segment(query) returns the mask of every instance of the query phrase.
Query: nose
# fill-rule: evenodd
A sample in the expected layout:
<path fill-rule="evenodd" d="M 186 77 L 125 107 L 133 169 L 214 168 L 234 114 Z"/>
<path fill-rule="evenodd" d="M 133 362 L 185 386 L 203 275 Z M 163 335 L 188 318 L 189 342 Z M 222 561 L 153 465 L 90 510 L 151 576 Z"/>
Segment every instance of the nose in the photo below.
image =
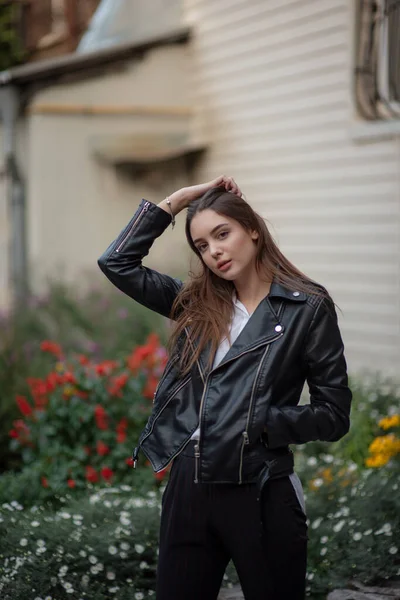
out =
<path fill-rule="evenodd" d="M 221 250 L 215 245 L 210 245 L 210 255 L 214 258 L 218 258 L 221 254 Z"/>

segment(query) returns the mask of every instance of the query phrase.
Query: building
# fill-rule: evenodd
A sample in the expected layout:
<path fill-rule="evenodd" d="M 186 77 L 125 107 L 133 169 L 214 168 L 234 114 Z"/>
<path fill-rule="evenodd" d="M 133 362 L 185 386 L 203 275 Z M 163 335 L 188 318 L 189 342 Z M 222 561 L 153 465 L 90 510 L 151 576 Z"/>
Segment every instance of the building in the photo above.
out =
<path fill-rule="evenodd" d="M 268 221 L 283 252 L 302 270 L 328 287 L 340 309 L 339 315 L 350 371 L 377 370 L 397 375 L 400 362 L 400 142 L 399 81 L 385 76 L 385 57 L 391 56 L 400 9 L 385 13 L 388 1 L 317 0 L 192 0 L 167 2 L 160 0 L 151 7 L 143 1 L 114 3 L 113 19 L 103 20 L 109 2 L 102 2 L 76 54 L 27 65 L 0 74 L 4 106 L 6 93 L 17 92 L 19 106 L 13 154 L 25 185 L 28 265 L 35 277 L 60 271 L 73 283 L 97 269 L 96 259 L 129 219 L 143 196 L 156 202 L 177 187 L 225 173 L 233 174 L 250 202 Z M 180 214 L 177 228 L 158 239 L 147 264 L 183 276 L 188 257 Z M 0 199 L 2 214 L 0 233 L 2 302 L 10 302 L 10 262 L 15 255 L 10 219 L 6 219 L 6 189 Z M 378 36 L 377 54 L 364 61 L 371 36 Z M 381 29 L 371 27 L 376 10 L 382 10 Z"/>

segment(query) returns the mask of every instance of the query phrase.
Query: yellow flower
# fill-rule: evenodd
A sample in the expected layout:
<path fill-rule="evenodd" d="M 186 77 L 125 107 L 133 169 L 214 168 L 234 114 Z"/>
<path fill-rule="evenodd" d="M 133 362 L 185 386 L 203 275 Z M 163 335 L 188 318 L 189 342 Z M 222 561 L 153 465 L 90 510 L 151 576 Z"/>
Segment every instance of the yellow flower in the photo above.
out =
<path fill-rule="evenodd" d="M 64 364 L 61 362 L 57 362 L 55 366 L 55 370 L 58 372 L 63 372 L 64 370 Z"/>
<path fill-rule="evenodd" d="M 326 469 L 322 470 L 322 476 L 325 482 L 330 483 L 333 481 L 332 470 L 331 468 L 324 468 Z"/>
<path fill-rule="evenodd" d="M 72 396 L 75 392 L 75 387 L 71 385 L 65 385 L 63 389 L 63 394 L 66 396 Z"/>
<path fill-rule="evenodd" d="M 369 457 L 365 460 L 365 463 L 367 467 L 378 468 L 384 465 L 389 461 L 390 457 L 390 455 L 386 454 L 376 454 L 376 455 Z"/>
<path fill-rule="evenodd" d="M 390 417 L 386 417 L 380 420 L 378 424 L 381 428 L 385 430 L 389 429 L 393 427 L 396 427 L 400 425 L 400 415 L 394 415 Z"/>
<path fill-rule="evenodd" d="M 393 433 L 384 436 L 380 436 L 376 438 L 372 442 L 369 447 L 369 452 L 373 454 L 380 454 L 380 453 L 393 455 L 397 454 L 400 450 L 400 440 Z"/>

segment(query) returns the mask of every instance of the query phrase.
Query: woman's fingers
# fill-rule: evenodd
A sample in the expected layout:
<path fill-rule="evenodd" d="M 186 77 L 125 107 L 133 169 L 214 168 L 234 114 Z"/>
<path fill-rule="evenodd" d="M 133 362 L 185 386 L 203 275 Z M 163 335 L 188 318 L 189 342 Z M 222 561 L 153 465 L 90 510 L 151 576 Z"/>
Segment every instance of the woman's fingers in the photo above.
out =
<path fill-rule="evenodd" d="M 233 178 L 225 175 L 222 175 L 217 178 L 211 181 L 207 184 L 211 190 L 212 187 L 224 186 L 227 191 L 235 194 L 241 197 L 242 193 L 239 187 Z"/>
<path fill-rule="evenodd" d="M 233 177 L 229 177 L 228 179 L 227 177 L 226 189 L 236 195 L 241 196 L 241 191 L 239 187 L 236 183 Z"/>

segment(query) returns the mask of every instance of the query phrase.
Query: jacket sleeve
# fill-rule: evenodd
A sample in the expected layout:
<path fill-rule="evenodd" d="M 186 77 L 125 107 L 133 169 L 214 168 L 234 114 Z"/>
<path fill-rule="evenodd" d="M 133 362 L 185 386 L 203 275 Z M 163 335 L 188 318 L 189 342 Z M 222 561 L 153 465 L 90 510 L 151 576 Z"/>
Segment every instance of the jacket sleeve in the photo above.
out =
<path fill-rule="evenodd" d="M 347 366 L 344 354 L 344 348 L 338 324 L 336 311 L 332 300 L 322 299 L 317 306 L 306 336 L 303 360 L 306 365 L 306 377 L 310 393 L 310 404 L 296 406 L 270 406 L 267 414 L 266 433 L 268 447 L 273 448 L 290 444 L 300 444 L 315 440 L 326 441 L 337 441 L 349 431 L 352 393 L 348 386 Z"/>
<path fill-rule="evenodd" d="M 160 236 L 171 222 L 171 215 L 154 204 L 143 199 L 136 212 L 128 224 L 98 260 L 98 265 L 105 275 L 116 287 L 141 304 L 154 311 L 166 317 L 170 316 L 172 305 L 183 284 L 182 281 L 143 266 L 142 261 L 148 254 L 151 247 L 156 238 Z"/>

